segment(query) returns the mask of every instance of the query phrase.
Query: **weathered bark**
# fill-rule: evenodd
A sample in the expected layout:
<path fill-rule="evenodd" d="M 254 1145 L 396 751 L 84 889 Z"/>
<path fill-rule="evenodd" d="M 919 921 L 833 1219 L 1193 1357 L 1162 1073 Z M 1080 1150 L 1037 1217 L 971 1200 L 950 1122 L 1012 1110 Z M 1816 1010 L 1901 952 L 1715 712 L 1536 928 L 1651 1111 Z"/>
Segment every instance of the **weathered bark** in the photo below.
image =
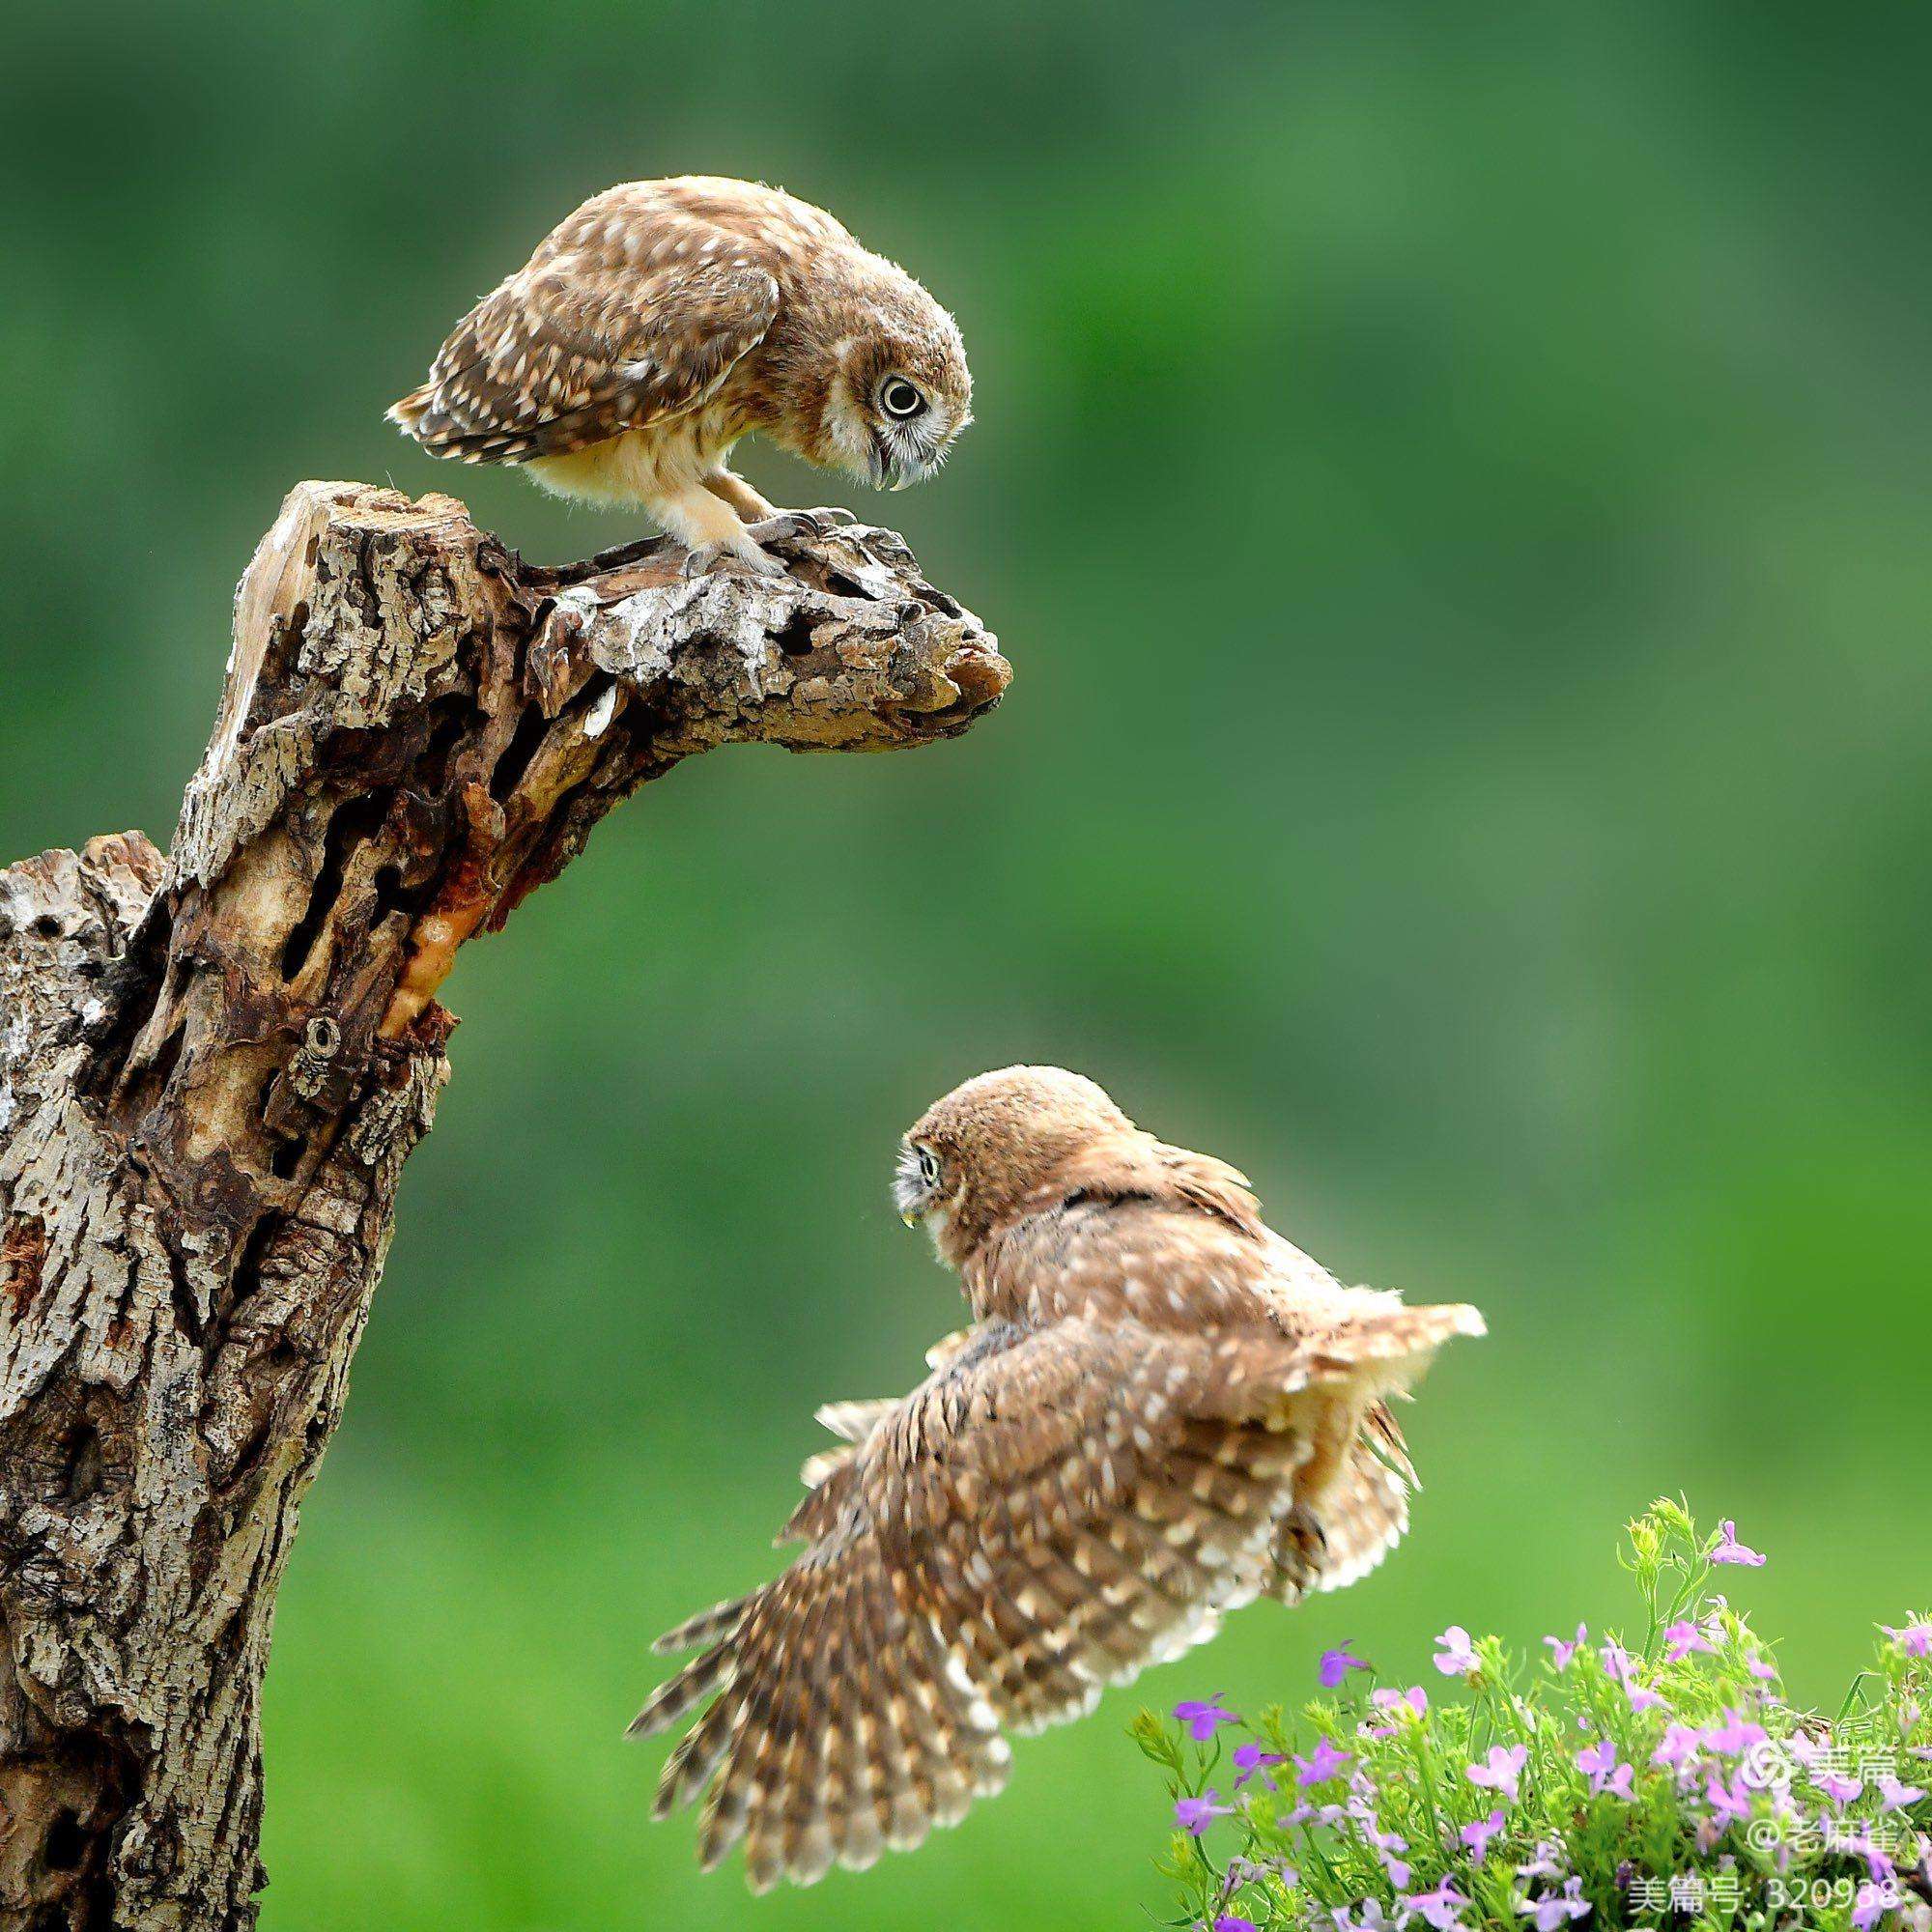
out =
<path fill-rule="evenodd" d="M 999 699 L 1009 669 L 974 618 L 923 581 L 899 539 L 821 517 L 773 530 L 788 575 L 756 579 L 729 565 L 687 580 L 673 545 L 648 542 L 562 572 L 528 567 L 471 526 L 455 500 L 313 483 L 293 493 L 240 586 L 228 679 L 214 734 L 166 860 L 134 832 L 26 861 L 0 874 L 0 1927 L 226 1928 L 253 1923 L 261 1790 L 257 1708 L 277 1587 L 302 1495 L 342 1409 L 348 1371 L 387 1247 L 400 1166 L 431 1122 L 452 1021 L 433 998 L 458 946 L 560 870 L 611 805 L 690 754 L 736 741 L 824 751 L 906 747 L 958 732 Z"/>

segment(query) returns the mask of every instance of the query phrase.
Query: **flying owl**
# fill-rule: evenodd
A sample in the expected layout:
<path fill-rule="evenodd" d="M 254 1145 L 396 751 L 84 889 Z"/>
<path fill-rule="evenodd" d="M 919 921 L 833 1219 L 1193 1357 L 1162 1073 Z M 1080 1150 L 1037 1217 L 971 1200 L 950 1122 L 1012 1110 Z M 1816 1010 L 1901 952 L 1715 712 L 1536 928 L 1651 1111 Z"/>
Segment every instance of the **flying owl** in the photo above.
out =
<path fill-rule="evenodd" d="M 779 189 L 726 179 L 692 177 L 620 185 L 587 201 L 546 237 L 528 263 L 479 302 L 442 344 L 426 383 L 390 408 L 388 417 L 435 455 L 522 466 L 551 491 L 602 504 L 641 505 L 675 538 L 705 558 L 728 553 L 761 573 L 783 571 L 745 527 L 778 512 L 726 465 L 736 442 L 754 431 L 816 465 L 842 469 L 876 487 L 903 488 L 935 472 L 971 418 L 971 380 L 954 320 L 902 268 L 866 250 L 832 215 Z"/>
<path fill-rule="evenodd" d="M 1083 1716 L 1111 1685 L 1212 1635 L 1222 1613 L 1264 1593 L 1288 1602 L 1351 1582 L 1376 1565 L 1406 1529 L 1413 1469 L 1390 1407 L 1448 1338 L 1485 1332 L 1471 1306 L 1405 1307 L 1396 1294 L 1344 1286 L 1266 1226 L 1241 1174 L 1216 1159 L 1167 1145 L 1141 1130 L 1090 1080 L 1053 1067 L 1016 1067 L 977 1077 L 937 1102 L 903 1138 L 895 1194 L 907 1222 L 923 1220 L 967 1290 L 974 1322 L 929 1354 L 933 1374 L 904 1400 L 843 1403 L 819 1413 L 845 1444 L 806 1463 L 807 1495 L 781 1535 L 807 1548 L 776 1580 L 669 1632 L 658 1649 L 701 1651 L 645 1703 L 632 1733 L 661 1732 L 710 1703 L 666 1762 L 657 1816 L 706 1790 L 699 1857 L 708 1869 L 743 1838 L 752 1888 L 870 1864 L 883 1847 L 909 1848 L 1004 1783 L 1010 1752 L 1004 1736 Z"/>

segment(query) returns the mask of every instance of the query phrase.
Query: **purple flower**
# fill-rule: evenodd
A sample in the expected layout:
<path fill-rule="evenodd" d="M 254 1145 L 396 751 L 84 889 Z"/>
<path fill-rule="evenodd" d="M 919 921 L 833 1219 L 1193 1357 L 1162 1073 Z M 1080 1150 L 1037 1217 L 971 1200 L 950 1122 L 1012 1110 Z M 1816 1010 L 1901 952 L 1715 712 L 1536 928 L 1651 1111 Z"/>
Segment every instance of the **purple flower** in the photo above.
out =
<path fill-rule="evenodd" d="M 1331 1916 L 1337 1932 L 1392 1932 L 1398 1927 L 1406 1923 L 1406 1914 L 1394 1919 L 1387 1917 L 1379 1900 L 1372 1897 L 1359 1901 L 1355 1909 L 1360 1917 L 1353 1916 L 1345 1908 L 1331 1908 Z"/>
<path fill-rule="evenodd" d="M 1278 1858 L 1261 1861 L 1238 1855 L 1229 1859 L 1223 1881 L 1231 1888 L 1264 1881 L 1272 1873 L 1279 1873 L 1287 1885 L 1298 1884 L 1298 1874 Z"/>
<path fill-rule="evenodd" d="M 1736 1538 L 1734 1519 L 1720 1521 L 1719 1545 L 1710 1552 L 1709 1559 L 1713 1564 L 1727 1564 L 1761 1568 L 1767 1561 L 1766 1556 L 1740 1544 Z"/>
<path fill-rule="evenodd" d="M 1318 1669 L 1319 1681 L 1323 1688 L 1332 1690 L 1341 1686 L 1350 1670 L 1366 1670 L 1371 1667 L 1366 1662 L 1352 1655 L 1346 1646 L 1325 1650 L 1321 1654 Z"/>
<path fill-rule="evenodd" d="M 1546 1877 L 1559 1878 L 1565 1875 L 1556 1861 L 1563 1847 L 1554 1841 L 1538 1840 L 1531 1861 L 1515 1868 L 1519 1878 Z"/>
<path fill-rule="evenodd" d="M 1587 1626 L 1579 1621 L 1574 1640 L 1566 1640 L 1554 1635 L 1546 1635 L 1542 1640 L 1552 1652 L 1551 1663 L 1553 1668 L 1559 1672 L 1567 1668 L 1575 1653 L 1587 1643 Z"/>
<path fill-rule="evenodd" d="M 1470 1901 L 1457 1889 L 1446 1875 L 1433 1891 L 1401 1895 L 1400 1904 L 1418 1914 L 1431 1926 L 1445 1932 L 1462 1924 L 1460 1911 Z"/>
<path fill-rule="evenodd" d="M 1236 1790 L 1265 1767 L 1278 1765 L 1286 1761 L 1282 1754 L 1267 1751 L 1259 1744 L 1246 1744 L 1236 1747 L 1232 1759 L 1233 1765 L 1237 1774 L 1234 1783 Z M 1264 1782 L 1273 1788 L 1273 1780 L 1264 1778 Z"/>
<path fill-rule="evenodd" d="M 1615 1682 L 1622 1686 L 1633 1712 L 1637 1713 L 1662 1706 L 1665 1700 L 1660 1692 L 1636 1683 L 1634 1672 L 1635 1660 L 1622 1645 L 1612 1640 L 1602 1646 L 1600 1653 L 1605 1672 Z"/>
<path fill-rule="evenodd" d="M 1708 1747 L 1724 1756 L 1741 1756 L 1755 1747 L 1768 1744 L 1768 1734 L 1762 1726 L 1745 1719 L 1734 1709 L 1726 1709 L 1724 1724 L 1706 1727 L 1702 1739 Z"/>
<path fill-rule="evenodd" d="M 1380 1856 L 1403 1853 L 1408 1849 L 1407 1841 L 1398 1833 L 1381 1830 L 1377 1823 L 1373 1812 L 1358 1809 L 1351 1804 L 1350 1809 L 1365 1838 Z"/>
<path fill-rule="evenodd" d="M 1236 1715 L 1225 1709 L 1219 1701 L 1220 1692 L 1213 1699 L 1181 1701 L 1175 1706 L 1173 1714 L 1176 1719 L 1183 1724 L 1196 1744 L 1211 1741 L 1217 1726 L 1240 1721 Z"/>
<path fill-rule="evenodd" d="M 1894 1776 L 1888 1773 L 1880 1775 L 1877 1783 L 1881 1799 L 1881 1812 L 1887 1812 L 1900 1809 L 1923 1800 L 1927 1795 L 1924 1789 L 1905 1784 Z"/>
<path fill-rule="evenodd" d="M 1490 1841 L 1505 1829 L 1505 1812 L 1498 1806 L 1487 1818 L 1463 1826 L 1459 1834 L 1463 1844 L 1468 1847 L 1475 1861 L 1480 1863 L 1487 1858 Z"/>
<path fill-rule="evenodd" d="M 1472 1784 L 1496 1790 L 1511 1804 L 1519 1798 L 1519 1782 L 1528 1755 L 1523 1746 L 1506 1747 L 1492 1746 L 1484 1764 L 1469 1764 L 1465 1775 Z"/>
<path fill-rule="evenodd" d="M 1439 1648 L 1433 1661 L 1437 1670 L 1446 1676 L 1469 1676 L 1480 1667 L 1468 1632 L 1462 1626 L 1451 1626 L 1435 1640 Z"/>
<path fill-rule="evenodd" d="M 1398 1833 L 1379 1830 L 1372 1812 L 1365 1814 L 1351 1806 L 1351 1810 L 1364 1836 L 1375 1850 L 1394 1887 L 1399 1890 L 1406 1888 L 1410 1882 L 1410 1865 L 1400 1856 L 1408 1849 L 1406 1840 Z"/>
<path fill-rule="evenodd" d="M 1175 1822 L 1181 1829 L 1198 1837 L 1205 1833 L 1216 1817 L 1229 1815 L 1236 1809 L 1233 1805 L 1219 1803 L 1219 1792 L 1210 1788 L 1203 1797 L 1178 1799 L 1174 1807 Z"/>
<path fill-rule="evenodd" d="M 1747 1660 L 1747 1668 L 1750 1675 L 1761 1681 L 1774 1681 L 1777 1675 L 1775 1663 L 1763 1657 L 1755 1654 Z"/>
<path fill-rule="evenodd" d="M 1849 1921 L 1855 1932 L 1872 1932 L 1885 1914 L 1900 1902 L 1896 1889 L 1889 1882 L 1873 1882 L 1860 1886 Z"/>
<path fill-rule="evenodd" d="M 1677 1662 L 1693 1652 L 1715 1654 L 1714 1647 L 1703 1631 L 1693 1623 L 1681 1619 L 1667 1627 L 1663 1633 L 1666 1642 L 1666 1662 Z"/>
<path fill-rule="evenodd" d="M 1333 1804 L 1316 1805 L 1304 1802 L 1297 1804 L 1278 1821 L 1285 1827 L 1298 1826 L 1313 1822 L 1325 1826 L 1338 1826 L 1347 1815 L 1342 1805 Z"/>
<path fill-rule="evenodd" d="M 1844 1776 L 1829 1767 L 1814 1769 L 1811 1774 L 1812 1781 L 1835 1805 L 1841 1806 L 1855 1801 L 1861 1795 L 1863 1788 L 1862 1780 Z"/>
<path fill-rule="evenodd" d="M 1727 1784 L 1714 1771 L 1707 1778 L 1705 1797 L 1712 1808 L 1713 1823 L 1720 1830 L 1734 1823 L 1747 1823 L 1751 1815 L 1751 1806 L 1748 1793 L 1735 1780 Z"/>
<path fill-rule="evenodd" d="M 1580 1895 L 1581 1878 L 1571 1877 L 1560 1894 L 1547 1893 L 1535 1900 L 1523 1900 L 1517 1908 L 1519 1913 L 1531 1916 L 1537 1932 L 1555 1932 L 1567 1922 L 1587 1916 L 1593 1908 Z"/>
<path fill-rule="evenodd" d="M 1351 1754 L 1338 1751 L 1326 1738 L 1318 1738 L 1315 1748 L 1307 1758 L 1295 1756 L 1296 1783 L 1303 1788 L 1332 1779 L 1352 1760 Z"/>
<path fill-rule="evenodd" d="M 1871 1882 L 1884 1884 L 1896 1878 L 1896 1865 L 1887 1849 L 1874 1841 L 1864 1826 L 1851 1831 L 1828 1814 L 1822 1814 L 1819 1822 L 1822 1838 L 1829 1851 L 1863 1858 Z"/>
<path fill-rule="evenodd" d="M 1371 1692 L 1371 1704 L 1376 1709 L 1389 1714 L 1393 1721 L 1381 1726 L 1362 1725 L 1362 1735 L 1374 1738 L 1386 1738 L 1394 1735 L 1403 1720 L 1402 1713 L 1412 1713 L 1419 1720 L 1429 1709 L 1426 1692 L 1418 1686 L 1404 1691 L 1379 1688 Z"/>
<path fill-rule="evenodd" d="M 1663 1738 L 1652 1754 L 1652 1764 L 1681 1770 L 1696 1752 L 1702 1742 L 1702 1733 L 1695 1727 L 1679 1722 L 1672 1722 L 1667 1727 Z"/>
<path fill-rule="evenodd" d="M 1609 1794 L 1629 1803 L 1634 1801 L 1633 1767 L 1619 1762 L 1616 1747 L 1612 1739 L 1605 1738 L 1595 1747 L 1578 1753 L 1576 1759 L 1577 1766 L 1589 1776 L 1592 1795 Z"/>
<path fill-rule="evenodd" d="M 1919 1659 L 1932 1658 L 1932 1620 L 1920 1619 L 1901 1628 L 1881 1626 L 1888 1635 L 1902 1648 L 1907 1656 Z"/>
<path fill-rule="evenodd" d="M 1236 1915 L 1223 1915 L 1214 1919 L 1213 1932 L 1259 1932 L 1253 1920 Z"/>

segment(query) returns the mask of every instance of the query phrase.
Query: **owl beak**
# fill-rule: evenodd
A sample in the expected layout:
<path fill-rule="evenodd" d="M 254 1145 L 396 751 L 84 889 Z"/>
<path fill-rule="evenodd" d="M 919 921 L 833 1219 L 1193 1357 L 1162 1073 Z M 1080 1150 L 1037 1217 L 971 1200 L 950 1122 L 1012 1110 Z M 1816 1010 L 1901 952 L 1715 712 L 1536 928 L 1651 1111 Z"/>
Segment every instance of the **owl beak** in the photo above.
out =
<path fill-rule="evenodd" d="M 905 1225 L 910 1229 L 918 1224 L 931 1204 L 920 1172 L 916 1155 L 908 1151 L 902 1152 L 893 1182 L 893 1202 Z"/>
<path fill-rule="evenodd" d="M 927 469 L 914 453 L 898 447 L 882 439 L 876 438 L 870 463 L 870 487 L 895 494 L 922 480 Z"/>

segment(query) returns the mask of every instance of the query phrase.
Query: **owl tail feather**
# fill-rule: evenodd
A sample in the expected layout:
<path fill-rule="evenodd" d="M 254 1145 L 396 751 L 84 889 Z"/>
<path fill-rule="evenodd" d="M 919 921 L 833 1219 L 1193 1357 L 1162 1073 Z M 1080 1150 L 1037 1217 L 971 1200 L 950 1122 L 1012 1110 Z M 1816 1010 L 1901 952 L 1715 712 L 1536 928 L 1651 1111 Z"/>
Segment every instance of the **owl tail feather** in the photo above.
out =
<path fill-rule="evenodd" d="M 1462 1303 L 1411 1307 L 1398 1305 L 1352 1317 L 1346 1324 L 1321 1336 L 1309 1350 L 1306 1366 L 1313 1380 L 1366 1376 L 1389 1391 L 1401 1390 L 1420 1376 L 1445 1342 L 1460 1336 L 1480 1337 L 1487 1332 L 1485 1320 L 1478 1309 Z"/>

